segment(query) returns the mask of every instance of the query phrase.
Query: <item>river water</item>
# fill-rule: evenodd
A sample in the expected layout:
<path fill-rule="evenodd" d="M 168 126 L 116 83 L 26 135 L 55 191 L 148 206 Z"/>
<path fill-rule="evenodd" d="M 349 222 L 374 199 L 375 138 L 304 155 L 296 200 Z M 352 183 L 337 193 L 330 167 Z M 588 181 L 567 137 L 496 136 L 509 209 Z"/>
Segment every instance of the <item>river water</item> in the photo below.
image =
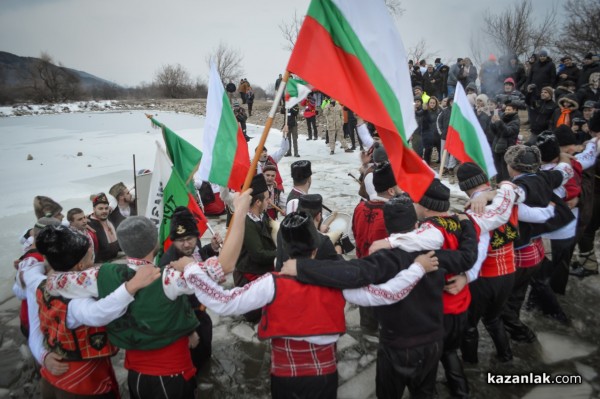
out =
<path fill-rule="evenodd" d="M 20 255 L 19 234 L 33 223 L 32 200 L 34 195 L 47 195 L 60 202 L 66 210 L 76 206 L 90 212 L 89 194 L 106 190 L 117 181 L 132 184 L 132 154 L 136 155 L 137 168 L 153 168 L 155 140 L 161 140 L 159 131 L 152 129 L 142 112 L 114 113 L 54 115 L 0 119 L 0 175 L 4 184 L 0 201 L 0 238 L 3 249 L 0 255 L 0 398 L 34 398 L 39 396 L 35 367 L 18 328 L 18 303 L 11 290 L 14 273 L 11 261 Z M 465 368 L 474 397 L 501 398 L 595 398 L 600 394 L 600 314 L 597 309 L 600 293 L 600 277 L 594 276 L 583 280 L 571 279 L 565 297 L 558 298 L 573 322 L 570 326 L 560 325 L 535 312 L 523 311 L 523 318 L 537 333 L 538 341 L 532 344 L 513 343 L 514 361 L 499 365 L 494 359 L 492 342 L 481 328 L 480 364 Z M 238 317 L 221 317 L 213 315 L 213 355 L 211 364 L 199 373 L 199 398 L 269 398 L 269 343 L 257 341 L 255 328 Z M 340 385 L 339 398 L 374 398 L 375 365 L 377 338 L 363 334 L 359 327 L 358 308 L 347 306 L 346 315 L 348 331 L 338 342 Z M 332 157 L 322 141 L 306 141 L 300 137 L 300 153 L 313 161 L 313 192 L 322 194 L 328 207 L 350 215 L 358 201 L 356 184 L 348 175 L 348 171 L 356 175 L 357 154 L 337 154 Z M 574 385 L 494 385 L 487 382 L 487 372 L 505 374 L 543 373 L 581 375 L 583 383 Z M 171 113 L 160 113 L 155 117 L 200 148 L 203 122 L 201 117 Z M 114 360 L 116 372 L 123 385 L 123 397 L 127 398 L 123 357 L 121 352 Z M 279 167 L 285 182 L 290 182 L 289 165 L 295 158 L 283 158 Z M 268 137 L 267 146 L 271 152 L 277 149 L 281 136 L 277 130 Z M 438 375 L 438 391 L 441 398 L 449 397 L 441 369 Z M 210 219 L 216 231 L 224 232 L 224 219 Z M 462 201 L 453 185 L 453 207 L 459 207 Z M 250 136 L 258 136 L 262 130 L 256 126 L 249 126 Z M 252 154 L 258 138 L 248 144 Z M 33 161 L 27 161 L 27 154 L 33 155 Z"/>

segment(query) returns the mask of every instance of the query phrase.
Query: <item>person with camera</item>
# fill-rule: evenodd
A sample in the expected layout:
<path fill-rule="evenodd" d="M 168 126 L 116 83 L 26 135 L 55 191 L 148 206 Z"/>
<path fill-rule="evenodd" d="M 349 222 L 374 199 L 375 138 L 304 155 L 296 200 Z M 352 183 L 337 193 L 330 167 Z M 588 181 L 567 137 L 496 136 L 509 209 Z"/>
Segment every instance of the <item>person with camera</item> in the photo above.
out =
<path fill-rule="evenodd" d="M 558 107 L 553 99 L 554 90 L 550 86 L 543 87 L 538 95 L 535 89 L 536 88 L 534 84 L 530 84 L 527 88 L 527 93 L 525 97 L 525 102 L 528 108 L 531 135 L 527 143 L 530 144 L 534 144 L 538 135 L 544 131 L 549 129 L 551 124 L 553 114 Z"/>

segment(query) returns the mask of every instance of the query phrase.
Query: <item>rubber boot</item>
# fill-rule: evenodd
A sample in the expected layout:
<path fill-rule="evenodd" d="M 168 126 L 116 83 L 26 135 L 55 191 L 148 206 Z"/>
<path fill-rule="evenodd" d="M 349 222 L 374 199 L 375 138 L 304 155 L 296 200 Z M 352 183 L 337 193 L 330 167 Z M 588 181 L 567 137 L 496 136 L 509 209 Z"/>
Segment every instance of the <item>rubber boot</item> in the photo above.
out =
<path fill-rule="evenodd" d="M 470 327 L 464 331 L 461 346 L 462 359 L 466 362 L 475 364 L 478 363 L 478 342 L 479 338 L 478 329 Z"/>
<path fill-rule="evenodd" d="M 497 357 L 500 362 L 507 362 L 513 359 L 513 356 L 510 344 L 510 341 L 504 328 L 504 324 L 500 318 L 496 318 L 496 319 L 488 323 L 483 322 L 485 326 L 493 341 L 497 353 Z"/>
<path fill-rule="evenodd" d="M 463 368 L 462 363 L 455 350 L 450 352 L 446 352 L 442 355 L 441 360 L 442 364 L 444 367 L 447 383 L 453 397 L 462 398 L 469 398 L 469 389 L 467 380 Z"/>

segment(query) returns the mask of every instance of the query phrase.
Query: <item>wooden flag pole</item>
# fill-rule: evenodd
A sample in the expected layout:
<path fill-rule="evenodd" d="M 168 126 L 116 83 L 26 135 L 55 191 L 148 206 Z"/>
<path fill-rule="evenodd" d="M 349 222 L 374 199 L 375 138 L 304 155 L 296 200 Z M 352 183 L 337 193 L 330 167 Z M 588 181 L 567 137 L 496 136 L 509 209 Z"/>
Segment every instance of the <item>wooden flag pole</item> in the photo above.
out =
<path fill-rule="evenodd" d="M 440 164 L 439 177 L 440 180 L 442 180 L 444 166 L 446 162 L 446 159 L 448 155 L 448 153 L 446 149 L 444 149 L 442 153 Z"/>
<path fill-rule="evenodd" d="M 271 127 L 277 110 L 288 80 L 290 75 L 290 72 L 286 70 L 283 75 L 282 80 L 274 98 L 273 103 L 266 122 L 259 142 L 256 149 L 255 154 L 253 159 L 241 192 L 243 192 L 249 188 L 253 178 L 256 173 L 258 162 Z M 231 229 L 228 228 L 225 239 L 226 240 Z M 234 213 L 231 218 L 230 225 L 233 223 Z"/>

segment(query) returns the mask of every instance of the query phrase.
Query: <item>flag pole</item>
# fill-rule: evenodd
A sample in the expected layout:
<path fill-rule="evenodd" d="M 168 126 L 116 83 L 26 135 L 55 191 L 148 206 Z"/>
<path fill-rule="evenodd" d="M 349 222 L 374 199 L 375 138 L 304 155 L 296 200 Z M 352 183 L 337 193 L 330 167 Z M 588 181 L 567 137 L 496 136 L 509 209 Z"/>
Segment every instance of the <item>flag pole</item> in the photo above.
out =
<path fill-rule="evenodd" d="M 259 142 L 257 146 L 255 154 L 251 164 L 242 189 L 241 192 L 243 192 L 249 188 L 253 178 L 256 173 L 258 162 L 271 127 L 278 107 L 290 75 L 290 72 L 286 70 L 283 75 L 282 80 L 277 91 L 270 111 Z M 230 221 L 230 227 L 235 217 L 235 212 L 234 212 Z M 224 239 L 227 240 L 230 232 L 229 228 Z"/>
<path fill-rule="evenodd" d="M 133 178 L 134 182 L 135 198 L 135 202 L 136 212 L 138 212 L 138 197 L 137 182 L 136 161 L 135 154 L 132 154 L 133 160 Z"/>
<path fill-rule="evenodd" d="M 446 159 L 448 155 L 448 153 L 446 149 L 444 149 L 441 157 L 440 164 L 439 177 L 441 181 L 442 179 L 443 173 L 443 169 L 446 162 Z"/>

